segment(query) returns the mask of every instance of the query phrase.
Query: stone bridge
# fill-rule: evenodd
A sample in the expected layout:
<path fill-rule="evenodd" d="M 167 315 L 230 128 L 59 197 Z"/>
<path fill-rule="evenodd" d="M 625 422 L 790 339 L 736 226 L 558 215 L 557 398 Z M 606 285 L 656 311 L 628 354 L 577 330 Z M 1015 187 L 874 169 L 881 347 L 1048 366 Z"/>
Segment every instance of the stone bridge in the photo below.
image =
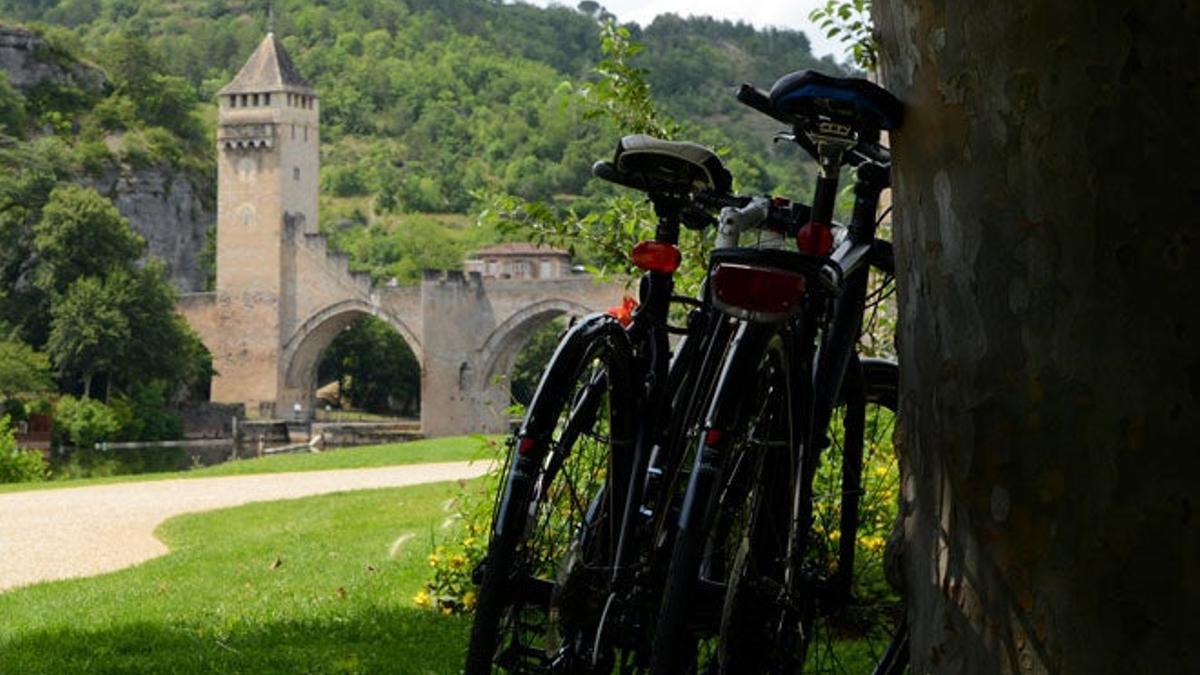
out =
<path fill-rule="evenodd" d="M 403 337 L 421 365 L 421 429 L 428 436 L 507 430 L 506 408 L 510 403 L 509 376 L 516 357 L 537 329 L 560 315 L 579 316 L 618 304 L 626 289 L 618 282 L 599 283 L 586 273 L 547 279 L 483 279 L 480 274 L 457 271 L 426 271 L 419 286 L 373 287 L 367 274 L 350 273 L 346 256 L 326 251 L 325 237 L 285 227 L 282 267 L 293 276 L 282 285 L 291 294 L 275 298 L 251 291 L 186 294 L 178 307 L 212 353 L 217 374 L 212 387 L 213 401 L 245 403 L 249 414 L 267 417 L 287 416 L 296 402 L 309 411 L 315 404 L 316 372 L 323 353 L 342 330 L 361 317 L 371 315 L 385 321 Z M 260 331 L 264 314 L 272 314 L 279 309 L 277 330 Z"/>
<path fill-rule="evenodd" d="M 506 430 L 505 408 L 509 402 L 508 376 L 516 354 L 538 327 L 559 314 L 581 314 L 615 305 L 623 294 L 623 284 L 598 284 L 585 274 L 525 280 L 489 279 L 457 272 L 427 273 L 418 287 L 374 288 L 368 275 L 349 272 L 347 256 L 330 252 L 318 226 L 319 99 L 272 33 L 267 35 L 232 82 L 218 92 L 217 170 L 217 292 L 183 295 L 178 308 L 212 354 L 217 374 L 211 387 L 214 402 L 245 403 L 248 416 L 275 417 L 290 414 L 295 403 L 312 410 L 319 358 L 341 330 L 366 314 L 385 320 L 404 338 L 421 364 L 421 409 L 423 432 L 429 436 Z"/>

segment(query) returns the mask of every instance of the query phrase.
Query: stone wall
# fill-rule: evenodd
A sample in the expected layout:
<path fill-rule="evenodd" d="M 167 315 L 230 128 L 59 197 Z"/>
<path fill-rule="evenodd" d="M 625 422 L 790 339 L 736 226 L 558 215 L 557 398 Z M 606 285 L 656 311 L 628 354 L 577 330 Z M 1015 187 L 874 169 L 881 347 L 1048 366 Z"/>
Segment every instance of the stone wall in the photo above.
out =
<path fill-rule="evenodd" d="M 235 416 L 239 419 L 245 418 L 245 405 L 238 403 L 225 403 L 203 402 L 184 405 L 178 411 L 183 423 L 184 437 L 188 439 L 215 438 L 229 438 L 232 434 L 232 420 Z"/>

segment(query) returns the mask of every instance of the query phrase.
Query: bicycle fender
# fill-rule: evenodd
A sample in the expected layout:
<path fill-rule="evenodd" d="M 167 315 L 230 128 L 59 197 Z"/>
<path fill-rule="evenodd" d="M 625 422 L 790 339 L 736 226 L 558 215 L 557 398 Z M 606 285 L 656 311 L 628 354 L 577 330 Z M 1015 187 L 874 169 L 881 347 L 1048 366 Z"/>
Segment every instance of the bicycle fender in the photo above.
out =
<path fill-rule="evenodd" d="M 612 354 L 607 360 L 609 384 L 613 400 L 636 401 L 636 381 L 633 375 L 633 347 L 624 326 L 613 316 L 603 313 L 596 313 L 577 321 L 563 337 L 543 372 L 532 400 L 557 400 L 566 395 L 581 369 L 586 367 L 589 358 L 603 346 Z M 527 465 L 537 467 L 546 451 L 545 444 L 553 434 L 558 411 L 542 409 L 532 403 L 518 431 L 518 447 L 523 459 L 534 460 Z M 632 420 L 621 420 L 623 428 L 613 430 L 614 446 L 620 442 L 633 442 Z"/>

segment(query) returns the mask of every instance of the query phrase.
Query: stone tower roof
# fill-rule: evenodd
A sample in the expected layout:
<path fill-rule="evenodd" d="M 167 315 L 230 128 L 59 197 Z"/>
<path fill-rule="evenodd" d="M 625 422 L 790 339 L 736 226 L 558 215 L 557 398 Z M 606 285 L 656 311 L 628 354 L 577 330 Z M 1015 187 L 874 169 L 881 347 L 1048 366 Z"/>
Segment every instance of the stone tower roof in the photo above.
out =
<path fill-rule="evenodd" d="M 315 95 L 313 88 L 301 75 L 288 55 L 273 33 L 269 32 L 233 80 L 218 92 L 218 95 L 280 91 L 292 91 L 305 94 Z"/>

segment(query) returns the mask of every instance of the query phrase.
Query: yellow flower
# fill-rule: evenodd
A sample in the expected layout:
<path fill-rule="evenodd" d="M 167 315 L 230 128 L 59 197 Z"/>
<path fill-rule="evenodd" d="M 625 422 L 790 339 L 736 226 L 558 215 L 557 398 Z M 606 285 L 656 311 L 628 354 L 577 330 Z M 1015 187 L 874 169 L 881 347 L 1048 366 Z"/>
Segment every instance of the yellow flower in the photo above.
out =
<path fill-rule="evenodd" d="M 877 551 L 883 548 L 886 542 L 883 538 L 877 535 L 870 535 L 862 538 L 862 543 L 865 548 L 871 551 Z"/>
<path fill-rule="evenodd" d="M 469 609 L 474 607 L 477 597 L 475 591 L 469 591 L 463 596 L 462 601 L 464 606 Z"/>
<path fill-rule="evenodd" d="M 451 615 L 453 612 L 453 608 L 447 605 L 446 606 L 442 606 L 440 611 L 444 615 Z"/>
<path fill-rule="evenodd" d="M 427 559 L 430 567 L 435 567 L 439 564 L 440 560 L 439 556 L 436 554 L 430 554 Z"/>
<path fill-rule="evenodd" d="M 457 570 L 462 568 L 466 563 L 466 559 L 464 555 L 460 554 L 457 554 L 449 559 L 449 565 L 451 569 Z"/>
<path fill-rule="evenodd" d="M 423 590 L 414 595 L 413 601 L 415 605 L 422 608 L 426 608 L 430 606 L 433 600 L 427 591 Z"/>
<path fill-rule="evenodd" d="M 470 536 L 463 540 L 463 546 L 468 548 L 475 545 L 476 541 L 476 537 Z"/>

